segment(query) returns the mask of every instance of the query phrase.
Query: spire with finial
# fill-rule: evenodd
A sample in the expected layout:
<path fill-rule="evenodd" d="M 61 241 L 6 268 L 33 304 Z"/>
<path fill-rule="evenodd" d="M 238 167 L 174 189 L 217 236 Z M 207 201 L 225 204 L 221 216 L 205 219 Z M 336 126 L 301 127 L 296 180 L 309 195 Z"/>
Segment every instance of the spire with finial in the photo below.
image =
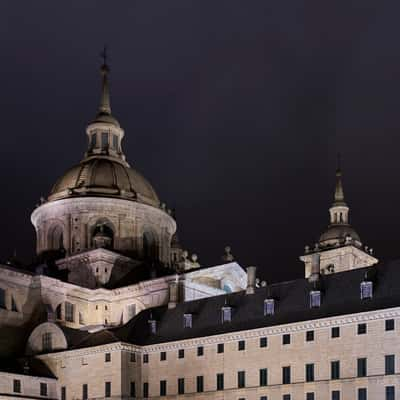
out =
<path fill-rule="evenodd" d="M 338 162 L 336 172 L 336 182 L 334 200 L 334 205 L 343 205 L 345 206 L 344 198 L 344 194 L 342 180 L 342 175 L 340 161 L 340 152 L 338 155 Z"/>
<path fill-rule="evenodd" d="M 338 154 L 338 162 L 336 172 L 336 183 L 335 188 L 334 201 L 331 208 L 330 207 L 331 224 L 348 224 L 348 217 L 349 209 L 346 204 L 344 200 L 344 194 L 342 180 L 342 175 L 340 159 L 340 154 Z"/>
<path fill-rule="evenodd" d="M 105 45 L 101 55 L 103 59 L 103 63 L 100 70 L 102 77 L 102 88 L 101 97 L 98 115 L 111 115 L 110 97 L 109 92 L 109 86 L 108 79 L 109 67 L 107 63 L 107 48 Z"/>

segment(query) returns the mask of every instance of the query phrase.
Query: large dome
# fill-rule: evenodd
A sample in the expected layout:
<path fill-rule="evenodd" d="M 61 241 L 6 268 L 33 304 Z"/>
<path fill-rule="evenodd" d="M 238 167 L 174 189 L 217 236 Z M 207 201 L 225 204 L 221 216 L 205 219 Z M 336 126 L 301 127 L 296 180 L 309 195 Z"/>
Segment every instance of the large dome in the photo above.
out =
<path fill-rule="evenodd" d="M 113 158 L 99 157 L 92 157 L 84 160 L 79 164 L 71 168 L 58 179 L 49 196 L 50 201 L 78 196 L 92 196 L 115 197 L 130 199 L 157 207 L 161 204 L 155 191 L 151 185 L 142 175 L 132 168 L 126 163 Z"/>

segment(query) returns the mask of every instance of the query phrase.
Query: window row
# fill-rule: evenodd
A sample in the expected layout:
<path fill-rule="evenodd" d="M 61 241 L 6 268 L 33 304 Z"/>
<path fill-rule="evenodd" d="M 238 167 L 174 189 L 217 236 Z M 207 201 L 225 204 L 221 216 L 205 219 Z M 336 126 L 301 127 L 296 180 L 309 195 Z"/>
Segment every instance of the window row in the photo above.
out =
<path fill-rule="evenodd" d="M 385 355 L 385 374 L 390 375 L 395 374 L 395 355 Z M 305 382 L 313 382 L 315 379 L 315 364 L 311 363 L 306 363 L 304 372 Z M 335 380 L 341 378 L 340 367 L 340 361 L 336 360 L 337 361 L 331 361 L 330 368 L 330 379 Z M 357 377 L 363 377 L 367 376 L 367 358 L 359 358 L 357 361 Z M 292 383 L 292 370 L 291 366 L 282 366 L 282 378 L 281 383 L 285 385 Z M 259 369 L 259 386 L 268 386 L 268 368 Z M 237 371 L 237 388 L 246 388 L 246 371 Z M 216 390 L 224 390 L 224 373 L 217 373 L 215 381 L 216 383 Z M 196 390 L 198 393 L 204 391 L 204 376 L 196 376 Z M 185 378 L 178 378 L 177 384 L 178 390 L 178 394 L 185 394 Z M 167 380 L 160 380 L 160 396 L 167 396 Z M 135 383 L 132 381 L 131 388 L 131 396 L 136 397 L 136 390 Z M 143 390 L 143 396 L 148 397 L 148 383 L 144 383 Z M 359 397 L 360 400 L 366 400 L 366 398 Z M 311 400 L 311 397 L 306 399 Z"/>
<path fill-rule="evenodd" d="M 162 397 L 173 394 L 168 389 L 168 384 L 166 380 L 159 380 L 159 396 Z M 395 400 L 395 386 L 386 386 L 384 389 L 384 400 Z M 245 371 L 237 371 L 237 388 L 246 388 Z M 187 393 L 185 387 L 185 378 L 177 378 L 177 394 L 180 395 Z M 225 389 L 224 384 L 224 376 L 222 373 L 216 375 L 216 390 L 221 391 Z M 204 376 L 196 376 L 196 392 L 200 393 L 204 392 Z M 367 388 L 357 388 L 357 400 L 367 400 Z M 149 383 L 144 381 L 142 391 L 143 398 L 149 398 Z M 136 385 L 135 382 L 130 382 L 130 397 L 135 398 L 137 397 Z M 341 390 L 331 390 L 331 400 L 340 400 Z M 315 396 L 315 392 L 305 392 L 305 400 L 316 400 Z M 264 377 L 263 370 L 260 370 L 260 386 L 266 386 L 266 384 L 262 384 Z M 291 394 L 283 394 L 282 400 L 291 400 Z M 259 400 L 268 400 L 268 396 L 262 395 Z M 245 398 L 240 398 L 237 400 L 245 400 Z M 86 400 L 87 396 L 82 398 Z"/>
<path fill-rule="evenodd" d="M 88 384 L 83 384 L 82 387 L 82 400 L 88 400 L 89 398 L 89 388 Z M 108 398 L 111 397 L 111 382 L 105 382 L 104 385 L 104 397 Z M 66 400 L 67 398 L 67 389 L 65 386 L 61 387 L 61 400 Z"/>
<path fill-rule="evenodd" d="M 101 148 L 102 150 L 106 150 L 110 147 L 114 149 L 115 151 L 119 151 L 119 143 L 118 136 L 115 134 L 111 134 L 108 132 L 101 132 L 99 137 L 96 132 L 95 132 L 91 134 L 90 139 L 90 148 L 93 149 L 97 147 L 102 147 Z M 100 146 L 98 145 L 98 136 L 100 139 Z"/>
<path fill-rule="evenodd" d="M 385 331 L 391 331 L 395 330 L 395 319 L 389 319 L 385 321 Z M 357 325 L 357 334 L 360 335 L 367 334 L 367 323 L 361 323 Z M 315 331 L 311 330 L 305 332 L 305 342 L 311 342 L 315 340 Z M 339 338 L 341 335 L 340 331 L 340 327 L 332 327 L 330 335 L 331 338 Z M 282 345 L 286 345 L 291 344 L 291 334 L 282 334 Z M 268 347 L 268 337 L 261 337 L 259 340 L 259 347 L 264 348 Z M 246 348 L 246 344 L 245 340 L 240 340 L 237 347 L 238 351 L 244 351 Z M 204 346 L 197 346 L 197 356 L 204 356 Z M 217 344 L 217 353 L 224 353 L 224 343 Z M 185 349 L 178 349 L 178 358 L 183 359 L 185 356 Z M 160 352 L 160 361 L 167 361 L 167 352 Z M 143 354 L 143 362 L 148 364 L 149 360 L 149 354 Z M 131 361 L 136 361 L 136 356 L 133 352 L 131 355 Z"/>
<path fill-rule="evenodd" d="M 13 393 L 21 394 L 22 392 L 22 387 L 21 380 L 17 379 L 14 379 L 13 382 Z M 40 382 L 39 386 L 40 392 L 40 396 L 47 396 L 48 394 L 48 388 L 46 383 Z"/>

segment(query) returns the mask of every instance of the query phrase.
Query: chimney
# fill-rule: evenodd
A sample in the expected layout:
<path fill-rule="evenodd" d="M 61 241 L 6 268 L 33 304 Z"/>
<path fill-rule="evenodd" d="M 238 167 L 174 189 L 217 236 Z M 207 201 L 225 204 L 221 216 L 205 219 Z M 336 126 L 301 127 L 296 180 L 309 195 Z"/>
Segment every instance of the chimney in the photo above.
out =
<path fill-rule="evenodd" d="M 312 282 L 318 281 L 320 276 L 320 254 L 318 253 L 314 253 L 312 254 L 311 269 L 311 274 L 309 278 L 309 281 Z"/>
<path fill-rule="evenodd" d="M 177 278 L 175 281 L 173 281 L 169 282 L 169 297 L 168 308 L 170 309 L 175 308 L 177 304 L 179 301 L 179 283 Z"/>
<path fill-rule="evenodd" d="M 255 290 L 256 282 L 256 268 L 255 266 L 251 266 L 247 268 L 247 283 L 246 294 L 254 294 Z"/>

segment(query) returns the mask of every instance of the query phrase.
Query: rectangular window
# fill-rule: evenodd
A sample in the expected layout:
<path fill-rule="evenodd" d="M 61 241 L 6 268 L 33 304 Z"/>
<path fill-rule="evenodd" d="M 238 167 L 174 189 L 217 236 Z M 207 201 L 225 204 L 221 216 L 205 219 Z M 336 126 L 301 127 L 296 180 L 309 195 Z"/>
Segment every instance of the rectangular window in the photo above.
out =
<path fill-rule="evenodd" d="M 262 348 L 267 347 L 268 341 L 267 342 L 267 337 L 261 337 L 260 340 L 260 347 Z"/>
<path fill-rule="evenodd" d="M 270 315 L 274 315 L 275 305 L 275 300 L 273 299 L 265 299 L 264 302 L 264 316 Z"/>
<path fill-rule="evenodd" d="M 203 346 L 199 346 L 198 348 L 197 346 L 197 356 L 203 356 L 204 354 L 204 348 Z"/>
<path fill-rule="evenodd" d="M 331 380 L 340 379 L 340 362 L 338 361 L 331 361 Z"/>
<path fill-rule="evenodd" d="M 65 320 L 68 322 L 74 322 L 74 304 L 67 302 L 65 302 Z"/>
<path fill-rule="evenodd" d="M 264 368 L 259 370 L 259 382 L 260 386 L 267 386 L 268 384 L 268 372 L 267 368 Z"/>
<path fill-rule="evenodd" d="M 14 379 L 13 382 L 13 392 L 16 393 L 21 393 L 21 381 L 16 379 Z"/>
<path fill-rule="evenodd" d="M 160 396 L 166 396 L 167 392 L 167 384 L 166 380 L 161 380 L 160 383 Z"/>
<path fill-rule="evenodd" d="M 178 352 L 178 357 L 179 359 L 183 359 L 185 354 L 184 349 L 179 349 Z"/>
<path fill-rule="evenodd" d="M 108 132 L 102 132 L 101 135 L 101 146 L 103 150 L 107 149 L 109 144 L 109 137 Z"/>
<path fill-rule="evenodd" d="M 51 332 L 46 332 L 42 334 L 42 351 L 44 352 L 48 352 L 52 350 L 52 336 Z"/>
<path fill-rule="evenodd" d="M 393 319 L 387 319 L 389 320 L 385 320 L 385 329 L 386 331 L 390 331 L 395 330 L 395 320 Z"/>
<path fill-rule="evenodd" d="M 5 292 L 5 290 L 1 288 L 0 289 L 0 308 L 5 309 L 6 309 Z"/>
<path fill-rule="evenodd" d="M 340 327 L 332 327 L 331 330 L 331 338 L 336 338 L 340 337 Z"/>
<path fill-rule="evenodd" d="M 67 387 L 63 386 L 61 388 L 61 400 L 67 400 L 66 392 L 66 388 Z"/>
<path fill-rule="evenodd" d="M 261 395 L 260 400 L 268 400 L 268 397 L 266 396 L 262 396 Z"/>
<path fill-rule="evenodd" d="M 357 330 L 357 334 L 366 334 L 367 332 L 367 324 L 365 323 L 360 323 L 362 324 L 358 324 Z"/>
<path fill-rule="evenodd" d="M 165 361 L 167 357 L 167 353 L 165 352 L 161 352 L 160 355 L 160 361 Z"/>
<path fill-rule="evenodd" d="M 149 354 L 143 354 L 143 363 L 149 363 Z"/>
<path fill-rule="evenodd" d="M 358 388 L 358 400 L 367 400 L 367 389 L 365 388 Z"/>
<path fill-rule="evenodd" d="M 366 377 L 367 375 L 367 359 L 365 358 L 358 358 L 357 361 L 357 376 L 360 377 Z"/>
<path fill-rule="evenodd" d="M 372 298 L 373 294 L 373 282 L 371 281 L 364 281 L 360 283 L 360 298 L 363 299 L 368 299 Z"/>
<path fill-rule="evenodd" d="M 245 371 L 238 371 L 237 376 L 238 384 L 238 388 L 244 388 L 245 386 Z"/>
<path fill-rule="evenodd" d="M 47 384 L 45 383 L 40 383 L 40 395 L 43 396 L 47 396 Z"/>
<path fill-rule="evenodd" d="M 306 341 L 314 341 L 314 331 L 307 331 L 306 334 Z"/>
<path fill-rule="evenodd" d="M 192 314 L 184 314 L 183 317 L 183 322 L 184 328 L 192 328 Z"/>
<path fill-rule="evenodd" d="M 219 343 L 217 346 L 217 353 L 224 353 L 224 345 L 223 343 Z"/>
<path fill-rule="evenodd" d="M 290 384 L 291 382 L 291 373 L 290 366 L 286 366 L 282 367 L 282 383 L 285 384 Z"/>
<path fill-rule="evenodd" d="M 105 382 L 105 397 L 111 397 L 111 382 Z"/>
<path fill-rule="evenodd" d="M 290 334 L 284 334 L 282 337 L 282 344 L 285 345 L 290 344 L 291 342 L 291 338 Z"/>
<path fill-rule="evenodd" d="M 315 396 L 314 392 L 307 392 L 306 395 L 306 400 L 315 400 Z"/>
<path fill-rule="evenodd" d="M 282 396 L 282 400 L 291 400 L 291 395 L 289 394 L 285 394 Z"/>
<path fill-rule="evenodd" d="M 88 386 L 87 384 L 83 384 L 82 387 L 82 398 L 83 400 L 87 400 L 88 398 Z"/>
<path fill-rule="evenodd" d="M 386 355 L 385 358 L 385 373 L 386 375 L 390 375 L 395 373 L 395 356 L 393 355 Z"/>
<path fill-rule="evenodd" d="M 196 389 L 197 393 L 199 393 L 204 392 L 204 377 L 202 376 L 197 376 L 196 379 Z"/>
<path fill-rule="evenodd" d="M 113 135 L 113 147 L 117 152 L 118 150 L 118 136 L 114 134 Z"/>
<path fill-rule="evenodd" d="M 105 362 L 111 362 L 111 353 L 105 353 Z"/>
<path fill-rule="evenodd" d="M 335 390 L 331 392 L 331 400 L 340 400 L 340 392 L 339 390 Z"/>
<path fill-rule="evenodd" d="M 239 342 L 238 340 L 238 350 L 241 351 L 245 350 L 245 342 L 244 340 L 240 340 Z"/>
<path fill-rule="evenodd" d="M 222 323 L 229 322 L 231 321 L 232 311 L 231 307 L 225 306 L 221 308 L 221 315 Z"/>
<path fill-rule="evenodd" d="M 95 148 L 96 147 L 97 137 L 96 133 L 93 133 L 91 136 L 91 140 L 90 145 L 91 149 Z"/>
<path fill-rule="evenodd" d="M 311 291 L 309 295 L 310 304 L 310 308 L 316 308 L 320 307 L 321 303 L 321 292 L 317 290 L 318 291 Z"/>
<path fill-rule="evenodd" d="M 310 382 L 314 381 L 314 364 L 306 364 L 305 367 L 306 382 Z"/>
<path fill-rule="evenodd" d="M 185 383 L 184 378 L 178 378 L 178 394 L 184 394 L 185 392 Z"/>
<path fill-rule="evenodd" d="M 385 389 L 385 400 L 395 400 L 395 387 L 393 386 L 386 386 Z"/>
<path fill-rule="evenodd" d="M 218 391 L 223 390 L 224 390 L 224 374 L 222 373 L 218 373 L 217 376 L 217 389 Z"/>
<path fill-rule="evenodd" d="M 136 362 L 136 353 L 130 353 L 130 362 Z"/>
<path fill-rule="evenodd" d="M 143 385 L 143 396 L 144 398 L 148 398 L 149 396 L 149 386 L 148 382 L 144 382 Z"/>
<path fill-rule="evenodd" d="M 134 398 L 136 397 L 136 386 L 135 382 L 131 382 L 130 385 L 130 396 Z"/>
<path fill-rule="evenodd" d="M 11 300 L 11 310 L 15 312 L 18 312 L 18 308 L 15 301 L 14 297 L 12 295 Z"/>

